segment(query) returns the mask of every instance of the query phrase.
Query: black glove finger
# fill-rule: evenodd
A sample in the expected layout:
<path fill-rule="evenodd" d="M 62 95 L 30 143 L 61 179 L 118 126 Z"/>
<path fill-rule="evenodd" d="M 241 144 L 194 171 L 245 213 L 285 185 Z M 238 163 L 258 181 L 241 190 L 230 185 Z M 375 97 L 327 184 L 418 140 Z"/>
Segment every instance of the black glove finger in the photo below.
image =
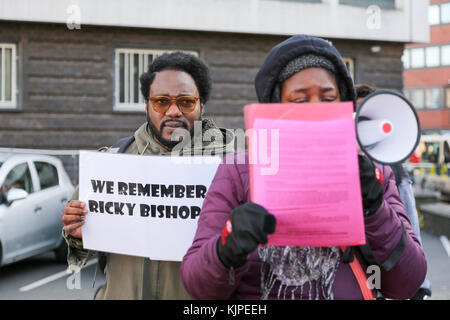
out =
<path fill-rule="evenodd" d="M 358 160 L 360 176 L 363 177 L 370 177 L 375 176 L 375 167 L 373 163 L 368 157 L 360 155 L 358 155 Z"/>
<path fill-rule="evenodd" d="M 218 241 L 218 253 L 220 259 L 227 268 L 232 266 L 236 268 L 246 264 L 248 255 L 256 249 L 259 243 L 252 234 L 251 232 L 233 230 L 226 238 L 225 242 Z M 232 227 L 232 229 L 236 229 L 236 227 Z"/>
<path fill-rule="evenodd" d="M 275 216 L 269 213 L 265 216 L 263 231 L 267 234 L 273 234 L 275 231 L 276 224 L 276 220 Z"/>
<path fill-rule="evenodd" d="M 234 228 L 232 229 L 236 231 L 236 236 L 241 236 L 247 238 L 250 236 L 259 244 L 263 244 L 267 243 L 267 234 L 272 233 L 275 226 L 275 217 L 269 213 L 264 207 L 254 203 L 249 202 L 239 207 L 239 210 L 234 211 L 230 217 Z"/>
<path fill-rule="evenodd" d="M 254 203 L 248 202 L 234 209 L 230 215 L 229 220 L 222 231 L 222 236 L 221 241 L 218 241 L 218 251 L 219 257 L 226 267 L 237 267 L 242 266 L 247 260 L 247 256 L 256 249 L 259 244 L 266 244 L 268 240 L 267 235 L 274 232 L 275 226 L 275 217 L 272 215 L 263 207 Z M 227 228 L 231 222 L 231 229 Z"/>
<path fill-rule="evenodd" d="M 262 238 L 256 239 L 254 235 L 248 232 L 244 232 L 239 235 L 239 237 L 231 237 L 229 245 L 234 247 L 235 249 L 234 251 L 236 255 L 241 256 L 246 256 L 257 248 L 259 244 L 263 242 L 267 243 L 267 237 L 264 238 L 266 239 L 260 239 Z"/>
<path fill-rule="evenodd" d="M 376 176 L 375 172 L 376 168 L 372 161 L 367 157 L 359 155 L 358 156 L 360 175 L 361 191 L 363 203 L 363 207 L 365 215 L 370 215 L 374 213 L 381 205 L 383 197 L 383 189 L 382 185 Z"/>

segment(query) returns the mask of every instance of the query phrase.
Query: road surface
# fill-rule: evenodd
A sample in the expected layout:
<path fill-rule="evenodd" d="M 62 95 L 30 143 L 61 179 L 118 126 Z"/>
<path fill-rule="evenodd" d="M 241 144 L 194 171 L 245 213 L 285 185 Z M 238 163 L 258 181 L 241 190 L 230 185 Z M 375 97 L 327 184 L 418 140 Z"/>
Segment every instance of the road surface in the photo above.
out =
<path fill-rule="evenodd" d="M 81 275 L 78 280 L 66 272 L 67 267 L 63 264 L 56 263 L 52 251 L 26 260 L 2 267 L 0 270 L 0 299 L 5 300 L 13 299 L 18 300 L 40 299 L 47 300 L 71 300 L 75 299 L 88 300 L 92 299 L 96 291 L 105 281 L 105 277 L 98 269 L 94 286 L 93 287 L 94 276 L 96 265 L 95 261 L 91 261 L 90 264 L 81 271 Z M 450 300 L 450 247 L 445 248 L 445 241 L 438 236 L 428 233 L 422 231 L 423 244 L 428 263 L 428 272 L 427 277 L 432 282 L 433 290 L 433 294 L 430 300 Z"/>

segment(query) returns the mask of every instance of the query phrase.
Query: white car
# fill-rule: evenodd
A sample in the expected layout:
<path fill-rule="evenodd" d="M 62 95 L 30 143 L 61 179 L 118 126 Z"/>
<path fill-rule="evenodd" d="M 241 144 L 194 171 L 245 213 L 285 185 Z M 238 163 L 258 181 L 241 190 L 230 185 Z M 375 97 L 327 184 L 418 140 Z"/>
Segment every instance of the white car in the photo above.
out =
<path fill-rule="evenodd" d="M 57 262 L 66 262 L 67 254 L 67 246 L 62 236 L 62 228 L 61 213 L 66 203 L 72 195 L 74 188 L 60 160 L 52 156 L 24 154 L 0 153 L 0 266 L 30 257 L 50 250 L 54 250 Z"/>

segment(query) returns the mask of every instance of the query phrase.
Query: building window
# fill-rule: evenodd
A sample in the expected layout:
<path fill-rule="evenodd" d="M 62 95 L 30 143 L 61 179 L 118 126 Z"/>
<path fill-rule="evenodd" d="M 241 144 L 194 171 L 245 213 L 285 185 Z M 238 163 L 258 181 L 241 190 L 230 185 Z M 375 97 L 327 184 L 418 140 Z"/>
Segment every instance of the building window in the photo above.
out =
<path fill-rule="evenodd" d="M 444 66 L 449 66 L 450 64 L 450 45 L 446 45 L 441 47 L 441 54 L 442 60 L 441 64 Z"/>
<path fill-rule="evenodd" d="M 450 23 L 450 3 L 445 3 L 441 4 L 441 23 L 444 24 Z"/>
<path fill-rule="evenodd" d="M 423 68 L 424 66 L 424 60 L 425 56 L 424 52 L 424 48 L 413 48 L 415 49 L 411 49 L 411 67 L 414 68 Z"/>
<path fill-rule="evenodd" d="M 406 98 L 406 99 L 411 101 L 411 96 L 410 91 L 409 89 L 405 89 L 404 88 L 403 93 Z"/>
<path fill-rule="evenodd" d="M 450 99 L 448 95 L 450 94 L 449 90 L 450 88 L 445 89 L 448 92 L 444 92 L 444 88 L 440 87 L 430 87 L 428 88 L 409 88 L 404 90 L 405 97 L 410 100 L 413 105 L 416 109 L 440 109 L 445 108 L 446 104 L 448 105 Z M 447 96 L 444 99 L 444 94 Z"/>
<path fill-rule="evenodd" d="M 440 65 L 440 48 L 436 46 L 437 47 L 429 47 L 425 48 L 426 63 L 426 67 L 436 67 Z"/>
<path fill-rule="evenodd" d="M 424 106 L 424 90 L 422 89 L 410 89 L 410 98 L 411 102 L 416 109 L 422 109 Z"/>
<path fill-rule="evenodd" d="M 440 6 L 438 5 L 432 5 L 430 6 L 429 7 L 428 16 L 429 24 L 432 25 L 436 25 L 440 24 Z"/>
<path fill-rule="evenodd" d="M 411 65 L 410 64 L 410 50 L 406 49 L 405 51 L 404 49 L 404 53 L 402 57 L 403 64 L 405 69 L 409 69 Z"/>
<path fill-rule="evenodd" d="M 138 111 L 145 112 L 145 104 L 144 99 L 140 91 L 140 85 L 139 78 L 141 74 L 147 71 L 149 66 L 155 58 L 167 52 L 173 52 L 177 50 L 161 50 L 139 49 L 129 49 L 121 48 L 115 50 L 115 84 L 114 111 Z M 182 51 L 198 56 L 198 52 L 194 51 Z"/>
<path fill-rule="evenodd" d="M 366 8 L 372 5 L 376 5 L 380 7 L 380 8 L 389 9 L 395 9 L 395 0 L 339 0 L 339 3 L 342 4 L 347 5 L 364 7 Z"/>
<path fill-rule="evenodd" d="M 437 109 L 441 108 L 441 88 L 426 88 L 425 91 L 425 108 L 432 109 Z"/>
<path fill-rule="evenodd" d="M 4 44 L 0 43 L 0 108 L 16 108 L 17 93 L 16 84 L 16 71 L 17 67 L 16 64 L 17 60 L 16 55 L 16 44 Z"/>
<path fill-rule="evenodd" d="M 405 69 L 418 68 L 430 68 L 442 66 L 450 66 L 450 45 L 443 45 L 441 46 L 423 47 L 419 48 L 417 47 L 405 49 L 402 58 L 403 63 Z"/>
<path fill-rule="evenodd" d="M 449 108 L 450 108 L 450 87 L 449 87 L 445 89 L 446 93 L 445 92 L 446 96 L 446 107 Z"/>
<path fill-rule="evenodd" d="M 323 1 L 321 0 L 277 0 L 280 1 L 284 1 L 297 2 L 312 3 L 320 3 Z"/>

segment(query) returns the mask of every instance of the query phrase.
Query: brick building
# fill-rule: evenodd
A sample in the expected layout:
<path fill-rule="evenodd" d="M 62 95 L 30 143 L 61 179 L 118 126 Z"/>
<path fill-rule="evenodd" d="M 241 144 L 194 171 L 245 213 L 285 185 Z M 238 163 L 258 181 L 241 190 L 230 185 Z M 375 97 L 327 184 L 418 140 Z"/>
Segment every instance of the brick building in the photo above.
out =
<path fill-rule="evenodd" d="M 429 37 L 427 17 L 423 15 L 428 4 L 427 0 L 381 0 L 377 1 L 333 0 L 197 0 L 187 1 L 171 0 L 161 1 L 119 0 L 113 1 L 99 0 L 59 1 L 3 0 L 0 4 L 0 147 L 50 149 L 92 149 L 111 144 L 119 138 L 133 133 L 136 128 L 145 121 L 144 106 L 138 85 L 138 78 L 154 57 L 168 50 L 184 50 L 196 53 L 208 63 L 212 70 L 213 84 L 212 97 L 206 107 L 206 114 L 214 118 L 219 125 L 232 128 L 243 127 L 242 106 L 256 101 L 253 79 L 269 49 L 291 35 L 301 33 L 323 37 L 331 40 L 345 58 L 356 82 L 399 90 L 403 89 L 403 65 L 401 59 L 406 42 L 427 42 Z"/>
<path fill-rule="evenodd" d="M 427 132 L 450 133 L 450 0 L 431 0 L 429 9 L 430 41 L 425 43 L 416 43 L 407 45 L 403 58 L 405 67 L 404 78 L 405 95 L 409 97 L 417 109 L 420 118 L 422 129 Z"/>

